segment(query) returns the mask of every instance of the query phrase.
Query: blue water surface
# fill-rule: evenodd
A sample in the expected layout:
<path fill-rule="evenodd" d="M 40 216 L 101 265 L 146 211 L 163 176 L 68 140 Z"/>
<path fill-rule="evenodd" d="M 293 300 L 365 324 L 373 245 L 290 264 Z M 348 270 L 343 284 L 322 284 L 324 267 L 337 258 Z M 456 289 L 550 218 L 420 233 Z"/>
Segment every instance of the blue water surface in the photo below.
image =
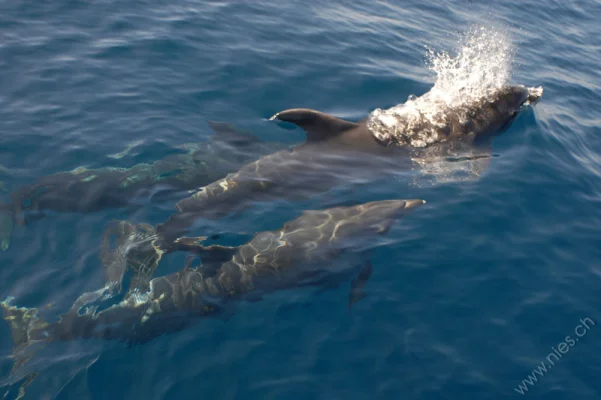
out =
<path fill-rule="evenodd" d="M 428 203 L 392 228 L 390 245 L 379 247 L 371 258 L 375 270 L 367 286 L 368 296 L 348 312 L 348 285 L 320 293 L 300 289 L 274 294 L 259 302 L 243 304 L 228 320 L 205 319 L 185 330 L 131 348 L 121 343 L 84 340 L 48 346 L 29 362 L 40 373 L 26 389 L 26 398 L 39 399 L 420 399 L 601 399 L 601 168 L 601 54 L 601 3 L 592 1 L 364 1 L 94 1 L 0 1 L 0 189 L 7 191 L 48 174 L 80 167 L 129 166 L 162 158 L 186 143 L 201 141 L 213 134 L 206 122 L 223 121 L 251 131 L 263 140 L 293 144 L 303 141 L 302 130 L 286 130 L 266 119 L 276 112 L 291 107 L 309 107 L 357 121 L 376 108 L 390 107 L 429 90 L 436 78 L 424 63 L 425 46 L 452 51 L 460 34 L 473 25 L 497 26 L 509 32 L 515 48 L 512 82 L 545 88 L 541 103 L 521 114 L 508 131 L 493 142 L 494 161 L 480 179 L 428 185 L 383 180 L 356 190 L 337 191 L 305 201 L 262 204 L 223 223 L 222 229 L 249 238 L 253 232 L 277 228 L 307 208 L 324 208 L 335 199 L 343 203 L 395 198 L 425 198 Z M 0 253 L 0 297 L 14 296 L 16 304 L 41 308 L 42 315 L 54 319 L 84 291 L 97 289 L 105 278 L 99 257 L 100 238 L 107 222 L 118 217 L 158 224 L 173 212 L 173 204 L 152 204 L 133 213 L 118 209 L 86 214 L 62 214 L 16 228 L 9 251 Z M 0 375 L 7 398 L 14 399 L 24 378 L 10 379 L 12 343 L 8 323 L 0 321 Z M 579 340 L 537 379 L 523 382 L 568 335 Z M 184 254 L 165 257 L 160 272 L 171 272 L 183 267 Z M 580 338 L 574 333 L 583 320 L 593 322 Z M 108 158 L 130 146 L 123 158 Z"/>

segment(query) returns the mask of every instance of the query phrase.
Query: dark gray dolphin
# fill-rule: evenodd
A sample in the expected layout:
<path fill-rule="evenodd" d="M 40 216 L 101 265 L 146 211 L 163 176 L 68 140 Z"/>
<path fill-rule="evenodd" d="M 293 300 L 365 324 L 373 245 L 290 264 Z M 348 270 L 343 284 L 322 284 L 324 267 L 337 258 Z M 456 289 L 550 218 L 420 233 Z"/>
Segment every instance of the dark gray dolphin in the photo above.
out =
<path fill-rule="evenodd" d="M 542 88 L 528 88 L 522 85 L 514 85 L 501 88 L 489 97 L 485 97 L 457 106 L 442 106 L 437 112 L 443 115 L 436 118 L 408 113 L 395 115 L 394 127 L 386 127 L 384 123 L 374 118 L 366 118 L 356 123 L 343 120 L 314 110 L 301 108 L 286 110 L 275 114 L 271 119 L 293 123 L 307 131 L 307 141 L 312 142 L 325 141 L 353 147 L 365 151 L 381 151 L 381 146 L 410 146 L 429 132 L 436 134 L 425 143 L 429 144 L 460 140 L 470 142 L 483 141 L 506 130 L 525 105 L 535 105 L 542 97 Z M 422 98 L 427 98 L 430 93 L 426 93 Z M 422 109 L 416 112 L 423 113 Z M 389 129 L 377 129 L 381 127 Z"/>
<path fill-rule="evenodd" d="M 189 153 L 172 155 L 149 164 L 138 164 L 130 168 L 110 168 L 90 169 L 80 168 L 70 172 L 63 172 L 43 177 L 33 184 L 22 186 L 10 194 L 11 204 L 0 205 L 0 246 L 4 251 L 8 248 L 14 223 L 23 224 L 28 217 L 32 219 L 42 217 L 46 211 L 65 213 L 78 212 L 93 212 L 108 208 L 133 207 L 132 200 L 141 195 L 155 193 L 159 188 L 162 195 L 177 191 L 194 189 L 212 182 L 220 178 L 262 155 L 285 147 L 280 144 L 262 142 L 254 136 L 237 131 L 228 124 L 215 122 L 209 122 L 216 134 L 207 142 L 197 144 Z"/>
<path fill-rule="evenodd" d="M 432 160 L 434 156 L 455 156 L 453 149 L 484 148 L 476 157 L 487 157 L 490 152 L 490 141 L 493 136 L 508 128 L 512 121 L 526 105 L 536 103 L 542 94 L 542 89 L 530 89 L 520 85 L 506 87 L 485 98 L 453 108 L 449 107 L 440 110 L 441 115 L 437 124 L 423 117 L 417 124 L 404 123 L 403 116 L 398 117 L 395 127 L 400 126 L 404 129 L 384 134 L 378 123 L 368 118 L 358 122 L 346 121 L 315 110 L 299 108 L 282 111 L 274 115 L 272 119 L 296 124 L 307 132 L 307 141 L 293 148 L 264 156 L 219 180 L 204 187 L 191 196 L 178 202 L 176 206 L 178 212 L 157 228 L 157 232 L 164 237 L 166 244 L 186 233 L 196 217 L 217 217 L 245 209 L 251 202 L 271 198 L 302 199 L 324 191 L 341 182 L 358 179 L 368 179 Z M 414 147 L 411 143 L 419 142 L 426 138 L 428 147 Z"/>
<path fill-rule="evenodd" d="M 368 259 L 369 252 L 378 236 L 384 235 L 395 221 L 412 209 L 426 203 L 422 200 L 387 200 L 346 207 L 339 207 L 318 211 L 306 211 L 299 217 L 285 224 L 281 229 L 257 233 L 249 243 L 233 248 L 197 247 L 203 261 L 203 268 L 190 268 L 189 260 L 185 268 L 179 272 L 150 280 L 148 292 L 132 294 L 119 303 L 99 311 L 84 301 L 77 301 L 67 313 L 63 314 L 58 322 L 47 323 L 38 318 L 36 309 L 20 308 L 10 304 L 11 298 L 2 303 L 5 319 L 10 325 L 16 348 L 15 358 L 24 362 L 18 353 L 35 343 L 65 341 L 81 338 L 96 338 L 120 340 L 135 343 L 148 341 L 159 335 L 180 330 L 194 321 L 194 317 L 227 314 L 238 301 L 256 301 L 266 294 L 283 289 L 307 286 L 329 288 L 351 279 L 349 306 L 364 297 L 363 288 L 371 273 L 371 265 Z M 178 241 L 184 246 L 194 247 L 196 240 L 183 238 Z"/>

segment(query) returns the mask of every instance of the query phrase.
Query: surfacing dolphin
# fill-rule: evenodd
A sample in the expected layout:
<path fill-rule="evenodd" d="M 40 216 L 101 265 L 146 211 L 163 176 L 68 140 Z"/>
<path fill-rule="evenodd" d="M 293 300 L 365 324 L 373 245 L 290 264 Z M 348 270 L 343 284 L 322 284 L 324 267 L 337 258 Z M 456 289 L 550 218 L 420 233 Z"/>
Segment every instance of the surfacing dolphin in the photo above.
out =
<path fill-rule="evenodd" d="M 424 200 L 385 200 L 347 207 L 339 207 L 318 211 L 307 211 L 278 230 L 257 233 L 250 242 L 239 247 L 197 246 L 195 239 L 183 238 L 178 241 L 184 246 L 195 247 L 203 260 L 202 268 L 190 268 L 190 257 L 182 271 L 150 280 L 148 292 L 131 294 L 119 303 L 99 311 L 84 301 L 77 301 L 69 311 L 61 316 L 58 322 L 48 323 L 38 318 L 37 309 L 22 308 L 11 305 L 12 297 L 2 303 L 5 319 L 10 325 L 15 346 L 16 363 L 27 361 L 27 347 L 40 342 L 46 343 L 73 340 L 79 338 L 95 338 L 125 341 L 131 343 L 143 343 L 163 334 L 180 330 L 191 324 L 198 317 L 228 315 L 239 301 L 258 301 L 266 294 L 283 289 L 310 286 L 329 288 L 351 279 L 349 307 L 365 296 L 363 289 L 371 273 L 369 254 L 377 242 L 378 236 L 384 235 L 395 221 L 412 209 L 425 204 Z"/>
<path fill-rule="evenodd" d="M 273 197 L 290 199 L 305 198 L 324 191 L 341 182 L 352 180 L 366 180 L 421 163 L 426 163 L 435 156 L 454 156 L 454 149 L 476 148 L 485 149 L 475 157 L 488 157 L 492 137 L 507 129 L 520 111 L 528 105 L 535 104 L 542 95 L 542 88 L 528 88 L 518 85 L 504 87 L 485 97 L 456 106 L 439 107 L 435 119 L 420 110 L 387 118 L 367 118 L 357 123 L 343 120 L 312 109 L 290 109 L 275 114 L 271 119 L 293 123 L 305 130 L 307 138 L 305 142 L 291 149 L 267 155 L 244 166 L 236 172 L 206 186 L 191 196 L 178 202 L 176 206 L 178 212 L 156 228 L 167 244 L 185 234 L 197 217 L 218 217 L 246 208 L 251 202 Z M 411 101 L 427 105 L 431 103 L 427 93 Z"/>
<path fill-rule="evenodd" d="M 208 142 L 198 144 L 186 154 L 175 154 L 149 164 L 138 164 L 130 168 L 109 168 L 91 169 L 79 168 L 70 172 L 62 172 L 40 178 L 37 182 L 21 187 L 10 194 L 11 204 L 0 204 L 0 248 L 4 250 L 8 249 L 14 224 L 24 224 L 26 220 L 43 217 L 45 212 L 50 211 L 63 213 L 78 212 L 95 212 L 103 209 L 133 206 L 133 199 L 143 194 L 149 195 L 159 189 L 164 194 L 175 191 L 195 189 L 219 179 L 259 156 L 285 147 L 276 143 L 264 143 L 252 135 L 240 133 L 226 123 L 208 122 L 216 133 Z"/>

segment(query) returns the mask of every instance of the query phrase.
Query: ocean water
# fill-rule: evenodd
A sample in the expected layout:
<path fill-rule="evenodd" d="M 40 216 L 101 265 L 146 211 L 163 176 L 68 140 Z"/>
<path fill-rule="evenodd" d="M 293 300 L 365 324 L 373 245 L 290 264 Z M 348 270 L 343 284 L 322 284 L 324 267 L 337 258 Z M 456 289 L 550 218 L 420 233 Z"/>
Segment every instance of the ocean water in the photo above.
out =
<path fill-rule="evenodd" d="M 354 1 L 229 2 L 225 1 L 91 2 L 58 0 L 52 2 L 0 1 L 0 189 L 2 194 L 49 174 L 81 167 L 125 167 L 175 154 L 183 144 L 204 141 L 213 135 L 207 121 L 222 121 L 252 132 L 262 140 L 291 145 L 303 141 L 303 131 L 284 129 L 267 118 L 285 108 L 308 107 L 356 121 L 378 108 L 387 109 L 428 91 L 450 67 L 431 64 L 430 52 L 460 53 L 465 33 L 480 26 L 502 33 L 498 40 L 472 49 L 471 65 L 498 65 L 496 74 L 509 82 L 545 88 L 543 98 L 535 107 L 522 113 L 505 133 L 494 140 L 492 163 L 477 179 L 385 179 L 344 190 L 337 189 L 303 202 L 281 201 L 262 204 L 219 223 L 226 241 L 245 240 L 254 232 L 275 229 L 307 209 L 347 203 L 394 198 L 423 198 L 429 203 L 395 225 L 388 235 L 389 243 L 376 249 L 366 298 L 348 312 L 348 285 L 320 293 L 301 289 L 277 293 L 255 303 L 242 304 L 228 320 L 205 319 L 188 328 L 137 346 L 88 339 L 48 346 L 33 357 L 24 372 L 11 376 L 12 341 L 8 324 L 0 322 L 0 383 L 6 399 L 15 399 L 30 370 L 39 373 L 25 389 L 25 399 L 186 399 L 190 398 L 299 399 L 506 399 L 601 399 L 601 241 L 598 234 L 601 223 L 601 66 L 600 3 L 591 1 L 452 1 L 428 2 Z M 82 292 L 97 289 L 105 278 L 98 252 L 105 223 L 116 218 L 153 223 L 164 221 L 173 211 L 174 202 L 153 202 L 132 212 L 121 209 L 55 215 L 15 229 L 9 250 L 0 253 L 0 297 L 14 296 L 17 305 L 39 308 L 50 319 L 65 311 Z M 157 274 L 181 269 L 186 255 L 174 254 L 164 259 Z"/>

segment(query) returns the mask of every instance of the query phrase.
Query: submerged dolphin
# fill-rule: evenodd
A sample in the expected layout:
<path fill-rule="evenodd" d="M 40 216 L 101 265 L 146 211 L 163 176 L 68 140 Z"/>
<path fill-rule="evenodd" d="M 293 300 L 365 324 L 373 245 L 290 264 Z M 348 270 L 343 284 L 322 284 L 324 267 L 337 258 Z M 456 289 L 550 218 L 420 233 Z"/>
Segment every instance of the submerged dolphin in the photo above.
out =
<path fill-rule="evenodd" d="M 150 281 L 164 254 L 175 251 L 186 251 L 201 254 L 212 253 L 211 261 L 217 261 L 216 256 L 220 250 L 223 257 L 231 257 L 230 248 L 217 245 L 206 246 L 202 244 L 207 237 L 188 238 L 170 244 L 168 248 L 162 248 L 160 237 L 152 226 L 144 223 L 134 224 L 128 221 L 111 221 L 106 228 L 102 238 L 100 255 L 106 274 L 106 285 L 99 290 L 88 294 L 81 301 L 88 302 L 100 299 L 107 299 L 121 292 L 124 275 L 129 271 L 131 276 L 128 294 L 146 292 L 149 288 Z"/>
<path fill-rule="evenodd" d="M 133 343 L 145 342 L 163 334 L 180 330 L 193 322 L 195 317 L 225 314 L 238 301 L 257 301 L 268 293 L 289 288 L 308 286 L 331 287 L 351 278 L 349 306 L 364 297 L 363 289 L 371 273 L 371 265 L 367 256 L 375 238 L 386 233 L 394 222 L 408 211 L 425 203 L 423 200 L 387 200 L 346 207 L 339 207 L 318 211 L 307 211 L 278 230 L 257 233 L 249 243 L 236 247 L 197 247 L 204 264 L 200 269 L 190 268 L 189 261 L 182 271 L 151 280 L 148 291 L 129 295 L 119 303 L 98 312 L 85 301 L 79 301 L 55 323 L 46 323 L 37 317 L 37 309 L 20 308 L 10 304 L 11 298 L 2 303 L 5 318 L 10 325 L 16 348 L 15 359 L 25 362 L 27 357 L 18 356 L 32 344 L 65 341 L 81 338 L 95 338 L 121 340 Z M 180 239 L 184 246 L 195 247 L 193 239 Z"/>
<path fill-rule="evenodd" d="M 529 88 L 519 85 L 503 87 L 484 98 L 479 99 L 456 106 L 439 107 L 435 118 L 419 110 L 376 118 L 368 118 L 356 123 L 347 121 L 311 109 L 292 109 L 276 113 L 271 119 L 294 123 L 306 131 L 307 138 L 304 143 L 291 149 L 264 156 L 219 180 L 208 185 L 189 197 L 178 202 L 176 206 L 178 212 L 170 217 L 168 221 L 156 228 L 167 244 L 186 233 L 196 217 L 212 217 L 224 215 L 247 207 L 249 203 L 269 196 L 288 199 L 303 198 L 324 191 L 342 181 L 360 178 L 367 179 L 410 166 L 415 162 L 426 162 L 433 154 L 444 155 L 453 155 L 449 150 L 464 147 L 488 147 L 492 137 L 508 128 L 512 121 L 525 106 L 536 103 L 542 95 L 542 88 Z M 422 105 L 429 105 L 428 92 L 422 97 L 410 100 Z M 410 157 L 398 157 L 399 153 Z"/>
<path fill-rule="evenodd" d="M 63 172 L 44 177 L 32 184 L 21 187 L 10 194 L 11 204 L 0 204 L 0 247 L 5 251 L 9 245 L 14 222 L 23 224 L 28 216 L 42 217 L 45 211 L 63 212 L 93 212 L 108 208 L 131 206 L 133 198 L 142 193 L 148 193 L 160 186 L 162 191 L 191 190 L 215 181 L 261 155 L 283 147 L 274 143 L 263 143 L 253 136 L 239 133 L 226 123 L 209 122 L 210 126 L 215 130 L 216 134 L 209 142 L 198 144 L 190 153 L 173 155 L 149 164 L 138 164 L 130 168 L 110 168 L 90 169 L 80 168 L 70 172 Z"/>

